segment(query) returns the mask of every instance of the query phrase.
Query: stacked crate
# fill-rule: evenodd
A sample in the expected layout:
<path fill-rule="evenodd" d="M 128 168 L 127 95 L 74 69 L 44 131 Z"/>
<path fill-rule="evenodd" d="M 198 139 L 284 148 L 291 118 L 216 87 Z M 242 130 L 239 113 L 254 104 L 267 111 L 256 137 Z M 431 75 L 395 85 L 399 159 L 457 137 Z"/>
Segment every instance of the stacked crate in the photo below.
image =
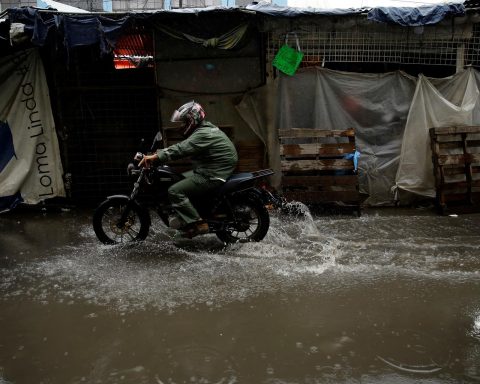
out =
<path fill-rule="evenodd" d="M 480 211 L 480 126 L 462 126 L 460 127 L 452 127 L 430 128 L 430 133 L 436 192 L 436 202 L 441 214 L 449 212 L 469 212 Z"/>
<path fill-rule="evenodd" d="M 302 202 L 308 205 L 334 205 L 351 208 L 360 214 L 360 198 L 358 188 L 358 178 L 353 158 L 356 150 L 354 129 L 340 130 L 330 130 L 293 128 L 289 129 L 279 130 L 282 178 L 282 195 L 288 200 L 294 200 Z"/>

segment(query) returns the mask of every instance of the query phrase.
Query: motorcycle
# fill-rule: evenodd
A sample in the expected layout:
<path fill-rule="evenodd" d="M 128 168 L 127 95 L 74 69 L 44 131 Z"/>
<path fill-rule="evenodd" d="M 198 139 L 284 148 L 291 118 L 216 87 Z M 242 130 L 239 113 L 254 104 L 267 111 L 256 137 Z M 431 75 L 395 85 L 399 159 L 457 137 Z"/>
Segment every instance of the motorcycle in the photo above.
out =
<path fill-rule="evenodd" d="M 108 197 L 96 209 L 93 216 L 93 228 L 98 239 L 105 244 L 120 244 L 144 240 L 148 235 L 151 224 L 150 209 L 154 209 L 165 225 L 169 227 L 175 212 L 168 199 L 168 188 L 173 184 L 185 178 L 184 174 L 177 172 L 167 164 L 154 167 L 138 166 L 144 155 L 138 151 L 134 158 L 134 162 L 129 164 L 127 168 L 127 174 L 136 178 L 130 195 L 113 195 Z M 267 234 L 270 223 L 269 208 L 276 206 L 278 202 L 276 197 L 264 187 L 259 186 L 259 181 L 275 173 L 270 169 L 265 169 L 254 172 L 247 172 L 234 174 L 227 179 L 225 183 L 208 194 L 197 199 L 192 199 L 192 203 L 209 226 L 209 233 L 214 233 L 225 244 L 238 242 L 261 241 Z M 154 150 L 162 138 L 159 132 L 154 140 L 150 152 Z M 150 204 L 141 201 L 141 196 L 150 193 Z"/>

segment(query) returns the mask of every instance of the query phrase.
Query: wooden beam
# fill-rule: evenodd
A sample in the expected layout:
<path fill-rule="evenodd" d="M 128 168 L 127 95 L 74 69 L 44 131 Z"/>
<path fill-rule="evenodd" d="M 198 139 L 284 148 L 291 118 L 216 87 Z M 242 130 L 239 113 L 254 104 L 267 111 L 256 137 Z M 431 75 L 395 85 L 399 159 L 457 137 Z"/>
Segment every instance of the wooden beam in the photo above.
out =
<path fill-rule="evenodd" d="M 354 165 L 352 160 L 342 159 L 324 159 L 322 160 L 303 160 L 281 161 L 281 167 L 283 172 L 321 171 L 350 170 L 354 170 Z"/>
<path fill-rule="evenodd" d="M 463 154 L 459 155 L 439 155 L 438 157 L 438 161 L 439 165 L 443 166 L 444 165 L 463 165 L 466 163 L 479 163 L 480 161 L 480 154 Z"/>
<path fill-rule="evenodd" d="M 345 154 L 352 153 L 355 151 L 355 145 L 352 143 L 316 143 L 312 144 L 285 144 L 280 146 L 280 155 L 288 157 L 315 156 L 337 156 Z"/>
<path fill-rule="evenodd" d="M 310 128 L 292 128 L 290 129 L 282 129 L 278 130 L 280 138 L 293 138 L 324 137 L 355 137 L 355 132 L 353 128 L 345 130 L 329 130 Z"/>
<path fill-rule="evenodd" d="M 430 131 L 429 129 L 431 135 L 447 135 L 460 134 L 464 133 L 471 134 L 480 133 L 480 126 L 453 126 L 449 127 L 440 127 L 430 128 Z"/>

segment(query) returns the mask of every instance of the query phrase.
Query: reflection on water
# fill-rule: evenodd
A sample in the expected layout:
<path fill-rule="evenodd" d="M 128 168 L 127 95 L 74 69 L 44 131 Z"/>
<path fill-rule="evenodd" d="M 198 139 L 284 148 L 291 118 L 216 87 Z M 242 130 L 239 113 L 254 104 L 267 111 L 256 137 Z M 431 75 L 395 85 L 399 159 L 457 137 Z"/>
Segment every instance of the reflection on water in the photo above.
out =
<path fill-rule="evenodd" d="M 263 242 L 231 245 L 226 248 L 212 235 L 189 240 L 172 240 L 171 233 L 156 220 L 148 240 L 135 246 L 104 246 L 97 241 L 89 222 L 90 214 L 66 211 L 59 215 L 9 216 L 1 222 L 0 297 L 0 384 L 41 382 L 50 383 L 349 383 L 440 383 L 475 382 L 480 380 L 480 236 L 478 215 L 447 217 L 416 211 L 375 211 L 361 216 L 314 216 L 299 203 L 286 214 L 276 213 L 272 218 L 271 229 Z"/>

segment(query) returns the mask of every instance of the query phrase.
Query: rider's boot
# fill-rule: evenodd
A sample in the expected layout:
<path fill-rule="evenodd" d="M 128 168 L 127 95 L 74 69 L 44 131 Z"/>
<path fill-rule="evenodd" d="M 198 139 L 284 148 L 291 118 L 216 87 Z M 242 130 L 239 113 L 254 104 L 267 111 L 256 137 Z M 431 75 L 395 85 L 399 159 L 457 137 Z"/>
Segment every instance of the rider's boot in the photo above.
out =
<path fill-rule="evenodd" d="M 183 229 L 182 237 L 191 238 L 196 237 L 194 236 L 205 234 L 209 232 L 209 228 L 208 223 L 203 221 L 204 220 L 200 220 L 196 222 L 188 225 Z"/>

